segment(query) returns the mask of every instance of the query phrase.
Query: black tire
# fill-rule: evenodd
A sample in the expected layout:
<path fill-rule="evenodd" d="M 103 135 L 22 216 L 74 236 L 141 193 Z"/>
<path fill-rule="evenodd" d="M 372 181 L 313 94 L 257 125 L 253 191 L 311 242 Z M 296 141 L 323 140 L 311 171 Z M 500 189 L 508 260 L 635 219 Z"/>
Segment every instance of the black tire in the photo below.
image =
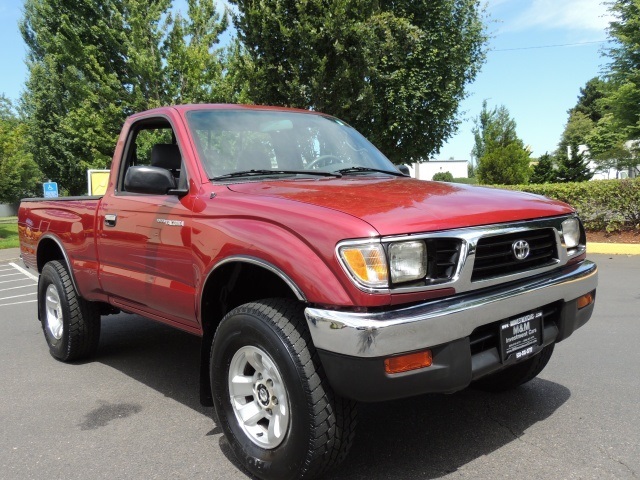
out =
<path fill-rule="evenodd" d="M 517 363 L 502 370 L 479 379 L 472 384 L 473 387 L 482 390 L 494 392 L 500 392 L 513 389 L 535 378 L 545 367 L 551 358 L 555 344 L 551 344 L 541 350 L 541 352 L 530 358 L 521 362 Z"/>
<path fill-rule="evenodd" d="M 46 340 L 52 356 L 64 362 L 69 362 L 90 357 L 96 352 L 99 343 L 101 319 L 100 314 L 96 306 L 80 297 L 74 286 L 66 267 L 59 261 L 50 261 L 44 267 L 41 273 L 38 284 L 38 302 L 39 316 Z"/>
<path fill-rule="evenodd" d="M 338 397 L 331 390 L 306 327 L 302 304 L 284 299 L 270 299 L 239 306 L 224 317 L 215 334 L 211 350 L 210 372 L 213 398 L 218 420 L 238 460 L 253 474 L 262 479 L 282 480 L 314 477 L 339 464 L 346 456 L 353 441 L 356 418 L 356 402 Z M 279 439 L 273 441 L 278 445 L 264 446 L 255 443 L 262 440 L 262 432 L 252 435 L 242 423 L 236 416 L 237 402 L 232 402 L 229 375 L 230 370 L 235 371 L 242 353 L 247 350 L 265 353 L 261 358 L 264 363 L 273 362 L 276 368 L 275 382 L 266 397 L 277 399 L 276 387 L 285 392 L 290 414 L 288 424 Z M 252 374 L 251 369 L 244 375 L 253 375 L 251 383 L 254 394 L 247 397 L 235 396 L 255 409 L 263 408 L 259 391 L 265 381 L 256 369 Z M 265 442 L 271 438 L 268 429 L 271 423 L 261 425 L 266 434 Z"/>

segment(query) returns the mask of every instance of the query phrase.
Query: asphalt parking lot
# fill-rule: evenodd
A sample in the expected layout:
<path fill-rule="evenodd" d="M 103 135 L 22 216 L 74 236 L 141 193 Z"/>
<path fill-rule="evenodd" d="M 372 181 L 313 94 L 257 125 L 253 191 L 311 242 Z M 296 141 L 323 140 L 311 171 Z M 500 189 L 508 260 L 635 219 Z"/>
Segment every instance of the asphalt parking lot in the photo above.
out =
<path fill-rule="evenodd" d="M 640 256 L 589 255 L 599 264 L 600 278 L 595 315 L 587 325 L 557 347 L 551 362 L 538 378 L 523 387 L 505 394 L 490 394 L 469 390 L 450 395 L 428 395 L 394 402 L 361 405 L 356 442 L 346 462 L 326 479 L 536 478 L 551 479 L 631 479 L 640 477 Z M 244 479 L 249 477 L 238 467 L 221 432 L 212 419 L 211 409 L 200 407 L 198 399 L 199 339 L 132 315 L 105 317 L 98 356 L 91 363 L 63 364 L 50 357 L 36 315 L 35 279 L 6 261 L 0 263 L 0 444 L 0 479 Z"/>

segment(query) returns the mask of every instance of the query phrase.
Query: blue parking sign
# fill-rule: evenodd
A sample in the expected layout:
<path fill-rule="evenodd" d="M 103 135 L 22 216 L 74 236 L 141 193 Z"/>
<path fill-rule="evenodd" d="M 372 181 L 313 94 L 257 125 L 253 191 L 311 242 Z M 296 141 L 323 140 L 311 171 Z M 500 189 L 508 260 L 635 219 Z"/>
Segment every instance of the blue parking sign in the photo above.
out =
<path fill-rule="evenodd" d="M 44 196 L 46 198 L 51 198 L 58 197 L 58 186 L 56 182 L 47 182 L 43 184 Z"/>

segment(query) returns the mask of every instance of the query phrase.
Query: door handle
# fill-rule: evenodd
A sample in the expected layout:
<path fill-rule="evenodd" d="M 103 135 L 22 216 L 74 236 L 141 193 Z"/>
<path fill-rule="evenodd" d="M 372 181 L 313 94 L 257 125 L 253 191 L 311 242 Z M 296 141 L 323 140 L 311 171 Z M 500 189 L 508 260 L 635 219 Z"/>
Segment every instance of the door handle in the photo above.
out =
<path fill-rule="evenodd" d="M 113 214 L 106 214 L 104 218 L 104 222 L 105 226 L 110 227 L 116 227 L 117 215 Z"/>

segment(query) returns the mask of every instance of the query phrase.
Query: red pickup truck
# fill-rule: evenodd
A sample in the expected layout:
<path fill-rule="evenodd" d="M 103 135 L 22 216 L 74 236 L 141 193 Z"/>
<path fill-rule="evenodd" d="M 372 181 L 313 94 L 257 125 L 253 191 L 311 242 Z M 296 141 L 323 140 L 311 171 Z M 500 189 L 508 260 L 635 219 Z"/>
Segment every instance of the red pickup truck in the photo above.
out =
<path fill-rule="evenodd" d="M 201 402 L 215 406 L 216 417 L 238 458 L 253 474 L 266 479 L 310 478 L 341 462 L 352 444 L 358 402 L 380 401 L 432 392 L 455 392 L 471 385 L 490 390 L 508 390 L 534 378 L 548 363 L 555 345 L 587 322 L 593 311 L 597 281 L 597 266 L 586 259 L 585 230 L 572 207 L 535 195 L 450 183 L 426 182 L 408 178 L 353 128 L 333 117 L 309 111 L 228 105 L 187 105 L 155 109 L 127 119 L 115 149 L 108 188 L 105 196 L 23 200 L 19 212 L 21 252 L 25 265 L 39 273 L 38 314 L 52 356 L 66 363 L 98 353 L 101 317 L 120 310 L 141 315 L 201 336 Z"/>

